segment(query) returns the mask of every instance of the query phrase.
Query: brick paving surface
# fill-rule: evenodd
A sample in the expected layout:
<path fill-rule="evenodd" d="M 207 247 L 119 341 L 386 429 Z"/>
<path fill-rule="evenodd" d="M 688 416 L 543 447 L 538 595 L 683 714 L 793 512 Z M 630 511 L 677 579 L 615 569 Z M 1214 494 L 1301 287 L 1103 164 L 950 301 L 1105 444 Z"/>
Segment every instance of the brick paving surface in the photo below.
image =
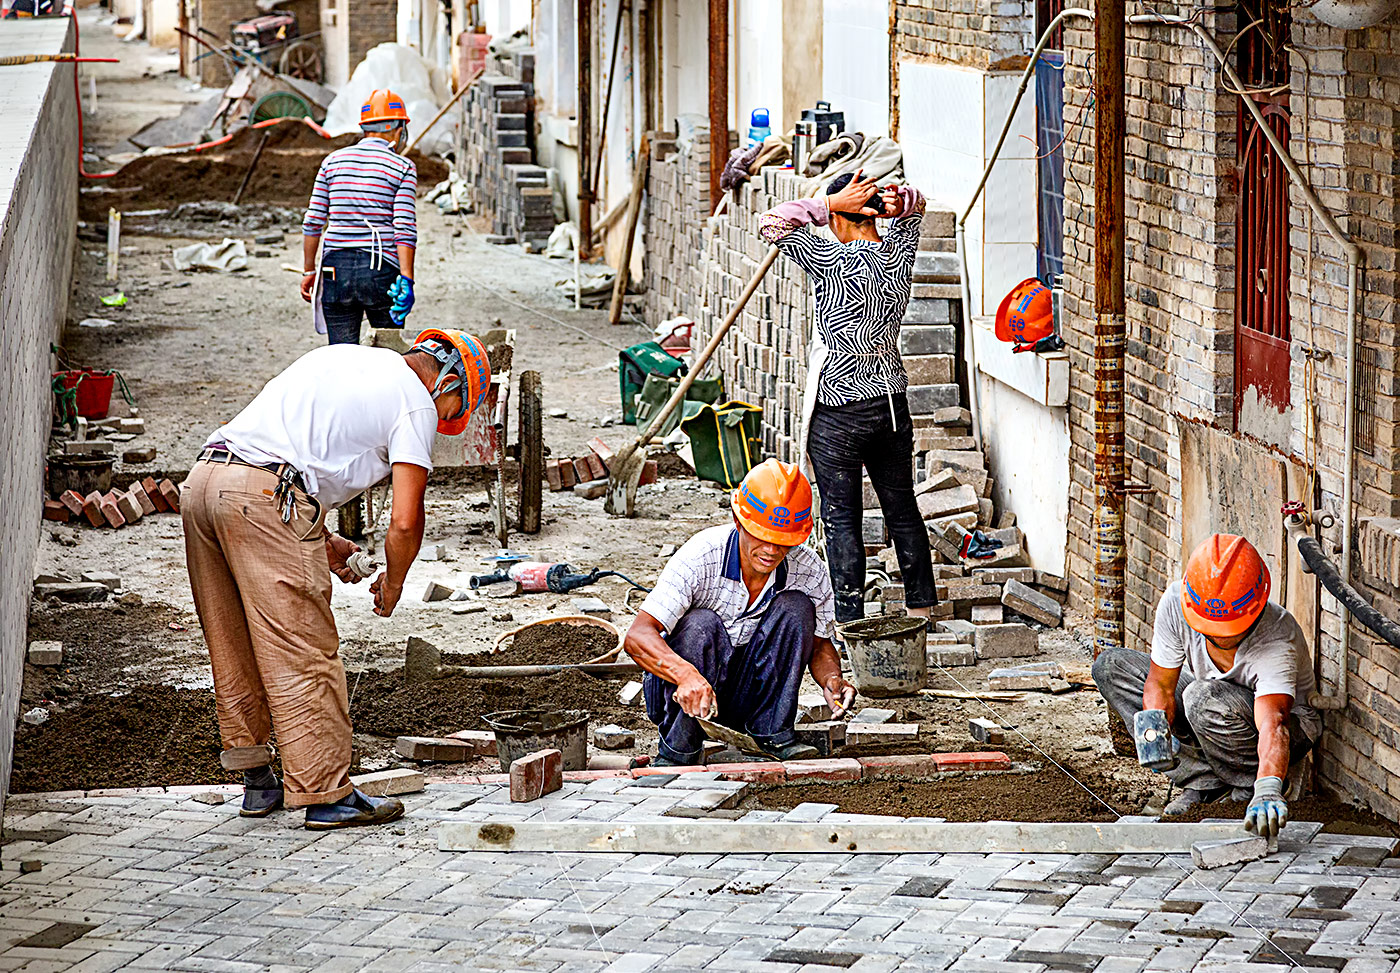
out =
<path fill-rule="evenodd" d="M 212 806 L 192 799 L 211 788 L 17 796 L 9 801 L 0 877 L 0 970 L 93 971 L 142 968 L 227 973 L 372 970 L 646 971 L 687 970 L 807 973 L 918 971 L 1238 971 L 1341 970 L 1352 973 L 1400 970 L 1400 865 L 1391 839 L 1317 833 L 1319 825 L 1290 824 L 1276 854 L 1256 863 L 1207 872 L 1193 870 L 1188 855 L 630 855 L 447 853 L 436 850 L 436 826 L 448 820 L 651 820 L 681 805 L 693 815 L 698 794 L 731 796 L 731 785 L 680 779 L 657 787 L 620 779 L 571 784 L 540 801 L 514 805 L 501 785 L 436 784 L 407 798 L 409 816 L 383 828 L 307 833 L 297 812 L 241 820 L 234 790 L 226 804 Z M 795 821 L 836 814 L 830 805 L 804 805 L 789 813 Z M 761 819 L 782 819 L 783 812 L 751 812 Z M 735 817 L 722 800 L 711 814 Z"/>

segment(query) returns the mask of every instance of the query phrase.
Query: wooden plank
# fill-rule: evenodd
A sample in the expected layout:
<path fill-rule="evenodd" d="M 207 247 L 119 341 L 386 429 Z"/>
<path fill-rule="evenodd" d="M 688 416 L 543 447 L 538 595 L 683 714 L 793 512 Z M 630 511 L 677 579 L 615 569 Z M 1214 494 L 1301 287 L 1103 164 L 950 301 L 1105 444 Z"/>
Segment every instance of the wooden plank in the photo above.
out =
<path fill-rule="evenodd" d="M 692 821 L 620 823 L 587 821 L 447 822 L 439 827 L 440 851 L 597 852 L 645 854 L 745 854 L 794 853 L 892 853 L 1187 854 L 1195 842 L 1241 837 L 1244 833 L 1240 824 L 1113 823 L 904 822 L 821 825 L 807 822 Z"/>

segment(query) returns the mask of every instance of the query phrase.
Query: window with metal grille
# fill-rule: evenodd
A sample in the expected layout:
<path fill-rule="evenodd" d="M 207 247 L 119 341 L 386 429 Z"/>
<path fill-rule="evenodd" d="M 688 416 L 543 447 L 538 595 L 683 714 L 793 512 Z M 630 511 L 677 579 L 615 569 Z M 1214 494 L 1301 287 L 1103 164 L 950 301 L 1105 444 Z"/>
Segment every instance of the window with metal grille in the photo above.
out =
<path fill-rule="evenodd" d="M 1064 61 L 1063 46 L 1063 25 L 1056 27 L 1035 69 L 1035 94 L 1037 114 L 1038 238 L 1037 274 L 1052 285 L 1063 273 L 1063 214 L 1064 192 L 1063 163 L 1064 119 L 1063 78 Z M 1064 8 L 1064 0 L 1036 0 L 1036 37 Z"/>
<path fill-rule="evenodd" d="M 1290 407 L 1290 307 L 1289 181 L 1284 167 L 1244 104 L 1238 107 L 1237 169 L 1239 188 L 1236 241 L 1236 325 L 1234 413 L 1238 429 L 1242 407 L 1251 399 L 1281 413 Z M 1290 131 L 1288 41 L 1288 13 L 1282 6 L 1253 11 L 1244 2 L 1238 7 L 1241 32 L 1236 42 L 1237 68 L 1249 98 L 1257 105 L 1266 124 L 1284 145 L 1288 145 Z"/>

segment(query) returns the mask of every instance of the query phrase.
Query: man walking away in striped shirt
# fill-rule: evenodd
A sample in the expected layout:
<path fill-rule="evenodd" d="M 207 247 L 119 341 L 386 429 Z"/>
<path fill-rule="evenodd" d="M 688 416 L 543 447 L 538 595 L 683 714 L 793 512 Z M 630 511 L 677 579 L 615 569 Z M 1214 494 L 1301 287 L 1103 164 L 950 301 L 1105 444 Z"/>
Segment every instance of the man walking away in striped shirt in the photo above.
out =
<path fill-rule="evenodd" d="M 362 317 L 368 316 L 372 328 L 401 328 L 414 303 L 413 277 L 416 242 L 416 165 L 401 153 L 406 143 L 408 117 L 402 98 L 389 90 L 375 90 L 361 109 L 361 128 L 365 136 L 359 143 L 331 152 L 320 166 L 304 220 L 304 271 L 301 283 L 302 298 L 314 305 L 317 331 L 328 335 L 329 343 L 359 343 Z"/>
<path fill-rule="evenodd" d="M 913 270 L 925 201 L 913 187 L 879 187 L 858 172 L 833 179 L 824 198 L 783 202 L 760 217 L 760 234 L 808 273 L 814 288 L 817 318 L 804 401 L 802 458 L 816 474 L 838 622 L 862 618 L 865 554 L 862 532 L 862 468 L 869 475 L 894 544 L 903 578 L 909 615 L 927 616 L 935 596 L 928 534 L 913 492 L 913 427 L 906 394 L 908 382 L 899 350 L 899 331 L 911 293 Z M 829 225 L 837 241 L 815 235 L 809 227 Z M 883 239 L 876 228 L 876 216 L 892 221 Z"/>
<path fill-rule="evenodd" d="M 626 634 L 625 650 L 646 672 L 643 684 L 648 717 L 660 728 L 657 765 L 699 764 L 705 735 L 696 718 L 710 719 L 751 736 L 763 751 L 778 761 L 819 757 L 817 749 L 798 741 L 793 730 L 803 672 L 810 672 L 834 712 L 848 710 L 856 691 L 841 675 L 840 659 L 833 644 L 834 606 L 830 579 L 816 552 L 802 544 L 811 533 L 811 485 L 797 468 L 771 458 L 749 472 L 732 497 L 733 524 L 712 527 L 692 537 L 671 557 Z"/>

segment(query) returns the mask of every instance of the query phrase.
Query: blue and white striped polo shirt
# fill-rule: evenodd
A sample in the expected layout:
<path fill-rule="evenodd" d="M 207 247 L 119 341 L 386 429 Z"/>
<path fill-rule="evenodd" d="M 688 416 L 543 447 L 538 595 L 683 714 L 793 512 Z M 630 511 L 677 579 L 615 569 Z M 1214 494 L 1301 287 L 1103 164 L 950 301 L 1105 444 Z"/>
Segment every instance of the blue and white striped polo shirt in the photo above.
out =
<path fill-rule="evenodd" d="M 738 531 L 730 524 L 705 529 L 688 540 L 668 561 L 655 586 L 640 608 L 657 620 L 665 631 L 672 631 L 685 613 L 693 608 L 713 609 L 723 621 L 733 646 L 746 645 L 776 594 L 787 589 L 803 592 L 811 598 L 816 610 L 815 636 L 830 639 L 834 633 L 835 615 L 834 595 L 828 571 L 816 552 L 808 546 L 793 547 L 774 571 L 752 606 L 741 574 Z"/>

